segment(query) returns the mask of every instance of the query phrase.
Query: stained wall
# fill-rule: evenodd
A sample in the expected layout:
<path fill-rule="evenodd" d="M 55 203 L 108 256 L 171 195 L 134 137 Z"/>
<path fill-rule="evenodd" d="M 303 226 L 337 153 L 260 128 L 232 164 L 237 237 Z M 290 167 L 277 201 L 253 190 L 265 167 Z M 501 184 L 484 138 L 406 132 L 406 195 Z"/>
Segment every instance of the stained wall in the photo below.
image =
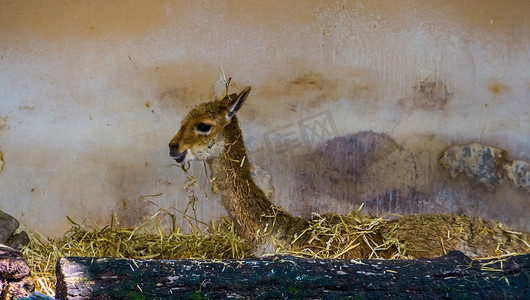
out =
<path fill-rule="evenodd" d="M 302 1 L 34 1 L 0 1 L 0 149 L 4 163 L 0 175 L 0 209 L 16 217 L 28 227 L 48 236 L 59 236 L 68 228 L 67 215 L 73 219 L 105 225 L 114 211 L 124 225 L 133 225 L 157 211 L 157 205 L 185 210 L 193 194 L 197 199 L 188 211 L 205 222 L 225 214 L 217 196 L 209 191 L 203 164 L 193 163 L 190 170 L 200 185 L 186 190 L 186 176 L 167 156 L 167 145 L 188 110 L 196 104 L 213 98 L 212 84 L 220 77 L 221 69 L 234 80 L 233 92 L 251 84 L 253 91 L 239 118 L 259 181 L 277 203 L 292 213 L 307 216 L 313 212 L 346 212 L 364 203 L 363 211 L 379 215 L 440 212 L 464 213 L 498 219 L 520 230 L 530 230 L 528 215 L 529 192 L 505 182 L 491 191 L 462 175 L 453 179 L 437 162 L 446 147 L 473 141 L 506 150 L 510 159 L 530 161 L 530 68 L 530 6 L 525 0 L 497 1 Z M 188 223 L 179 217 L 179 224 L 186 229 Z"/>

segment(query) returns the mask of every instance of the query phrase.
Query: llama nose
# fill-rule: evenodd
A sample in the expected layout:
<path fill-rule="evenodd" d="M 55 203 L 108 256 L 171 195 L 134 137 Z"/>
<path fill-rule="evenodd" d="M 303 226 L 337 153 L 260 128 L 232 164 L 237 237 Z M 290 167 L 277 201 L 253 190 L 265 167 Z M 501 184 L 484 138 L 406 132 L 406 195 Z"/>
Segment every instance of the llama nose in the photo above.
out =
<path fill-rule="evenodd" d="M 170 151 L 176 150 L 177 151 L 178 151 L 179 145 L 180 144 L 172 141 L 170 141 L 169 146 L 168 144 Z"/>
<path fill-rule="evenodd" d="M 179 143 L 174 143 L 176 142 L 171 141 L 168 146 L 169 146 L 169 155 L 172 157 L 177 156 L 179 153 Z"/>

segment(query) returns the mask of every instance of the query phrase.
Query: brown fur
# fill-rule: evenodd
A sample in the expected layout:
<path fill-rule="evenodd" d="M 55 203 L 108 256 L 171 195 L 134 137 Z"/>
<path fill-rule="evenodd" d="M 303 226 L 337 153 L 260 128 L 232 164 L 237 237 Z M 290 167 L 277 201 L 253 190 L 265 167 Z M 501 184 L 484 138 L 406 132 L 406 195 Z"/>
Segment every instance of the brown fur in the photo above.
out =
<path fill-rule="evenodd" d="M 254 182 L 251 176 L 249 163 L 242 135 L 235 116 L 231 123 L 225 127 L 224 136 L 225 134 L 226 151 L 220 156 L 209 162 L 211 170 L 222 196 L 222 202 L 242 235 L 254 246 L 258 246 L 264 242 L 263 238 L 270 236 L 274 237 L 283 246 L 287 246 L 296 231 L 304 228 L 305 222 L 300 218 L 295 218 L 286 212 L 275 206 L 272 202 L 268 200 L 265 194 Z"/>
<path fill-rule="evenodd" d="M 221 100 L 205 103 L 193 109 L 183 121 L 180 129 L 170 143 L 170 155 L 179 162 L 196 159 L 208 162 L 216 185 L 221 194 L 222 202 L 240 234 L 249 241 L 252 248 L 258 255 L 274 252 L 278 249 L 289 249 L 293 246 L 297 249 L 322 249 L 332 242 L 334 237 L 319 237 L 317 232 L 303 231 L 309 227 L 309 221 L 293 216 L 274 205 L 254 182 L 251 176 L 250 165 L 236 115 L 232 116 L 229 112 L 237 112 L 250 91 L 249 87 L 238 95 L 227 96 Z M 358 246 L 343 254 L 341 258 L 368 258 L 373 254 L 373 247 L 394 238 L 401 245 L 405 246 L 410 257 L 432 257 L 442 255 L 453 250 L 459 250 L 470 256 L 491 256 L 509 252 L 529 252 L 529 246 L 522 240 L 528 240 L 530 235 L 514 233 L 507 227 L 502 228 L 496 222 L 479 218 L 442 214 L 406 216 L 393 220 L 385 220 L 370 236 L 371 244 L 360 242 Z M 330 225 L 350 224 L 355 225 L 359 222 L 357 216 L 338 216 L 334 214 L 328 214 L 323 216 Z M 396 246 L 390 246 L 378 252 L 378 257 L 385 258 L 392 257 L 396 250 Z M 199 123 L 211 124 L 211 129 L 207 134 L 198 132 Z M 347 234 L 348 230 L 338 229 L 340 234 Z M 290 243 L 296 238 L 296 246 Z"/>
<path fill-rule="evenodd" d="M 185 151 L 191 151 L 192 147 L 207 147 L 211 140 L 224 140 L 224 148 L 222 152 L 206 160 L 210 167 L 214 181 L 221 194 L 222 202 L 241 235 L 248 240 L 253 249 L 261 254 L 272 252 L 278 248 L 288 248 L 295 233 L 300 232 L 307 227 L 307 222 L 301 218 L 292 216 L 269 201 L 265 194 L 254 182 L 251 176 L 249 160 L 246 151 L 242 135 L 236 115 L 226 122 L 225 115 L 240 95 L 230 95 L 221 100 L 202 104 L 192 110 L 184 120 L 180 130 L 170 143 L 170 153 L 173 157 Z M 202 122 L 214 125 L 208 137 L 195 134 L 196 124 Z"/>
<path fill-rule="evenodd" d="M 389 221 L 387 225 L 382 228 L 381 232 L 382 236 L 389 235 L 392 228 L 398 228 L 392 237 L 402 242 L 407 250 L 407 254 L 415 258 L 440 256 L 454 250 L 458 250 L 471 257 L 489 257 L 508 253 L 524 253 L 530 251 L 529 247 L 523 240 L 530 241 L 530 235 L 526 233 L 517 233 L 507 226 L 494 221 L 477 217 L 442 214 L 430 214 L 426 215 L 415 215 L 405 216 Z"/>

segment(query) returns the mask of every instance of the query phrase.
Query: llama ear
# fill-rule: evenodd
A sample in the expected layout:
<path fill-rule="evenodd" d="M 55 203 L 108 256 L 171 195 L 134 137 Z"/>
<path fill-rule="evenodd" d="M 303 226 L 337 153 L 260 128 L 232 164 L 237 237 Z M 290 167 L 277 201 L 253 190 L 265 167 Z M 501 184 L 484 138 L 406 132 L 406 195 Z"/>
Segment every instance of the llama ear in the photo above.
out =
<path fill-rule="evenodd" d="M 250 92 L 251 88 L 252 87 L 248 86 L 238 95 L 234 97 L 233 98 L 231 94 L 229 105 L 229 110 L 226 115 L 226 119 L 229 120 L 234 116 L 241 107 Z"/>

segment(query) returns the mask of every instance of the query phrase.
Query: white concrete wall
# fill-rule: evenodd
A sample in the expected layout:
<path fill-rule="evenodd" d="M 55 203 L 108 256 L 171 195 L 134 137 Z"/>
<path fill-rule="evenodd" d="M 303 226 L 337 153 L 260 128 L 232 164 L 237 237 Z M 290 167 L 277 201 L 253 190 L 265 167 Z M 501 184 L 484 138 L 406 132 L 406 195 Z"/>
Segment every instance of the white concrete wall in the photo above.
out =
<path fill-rule="evenodd" d="M 293 213 L 309 214 L 312 210 L 348 211 L 378 193 L 379 182 L 370 182 L 370 188 L 361 187 L 364 196 L 347 202 L 330 195 L 301 197 L 291 180 L 301 166 L 286 163 L 312 150 L 307 147 L 293 152 L 277 152 L 275 134 L 288 130 L 294 140 L 304 140 L 297 123 L 323 113 L 337 126 L 332 135 L 340 136 L 366 130 L 388 134 L 401 146 L 414 148 L 425 161 L 418 185 L 425 195 L 422 203 L 408 203 L 414 210 L 397 205 L 381 208 L 372 202 L 373 213 L 459 211 L 497 218 L 519 229 L 530 230 L 528 216 L 529 193 L 506 186 L 490 194 L 468 183 L 455 187 L 445 184 L 451 180 L 435 171 L 439 154 L 448 144 L 475 141 L 507 150 L 510 158 L 530 161 L 530 50 L 530 6 L 526 0 L 418 1 L 89 1 L 0 1 L 0 116 L 2 120 L 0 142 L 4 165 L 0 173 L 0 208 L 45 235 L 60 236 L 68 226 L 66 216 L 79 221 L 89 217 L 99 224 L 107 223 L 113 210 L 125 225 L 134 224 L 157 209 L 147 201 L 184 210 L 189 199 L 183 189 L 185 177 L 167 156 L 167 143 L 178 128 L 181 119 L 194 104 L 213 98 L 211 85 L 220 76 L 220 65 L 236 84 L 233 91 L 252 84 L 252 95 L 239 117 L 254 161 L 271 174 L 275 200 Z M 195 206 L 197 218 L 207 221 L 224 213 L 217 198 L 207 191 L 202 164 L 195 164 L 191 170 L 202 184 L 194 190 L 199 199 Z M 409 184 L 389 175 L 379 193 L 410 188 Z"/>

